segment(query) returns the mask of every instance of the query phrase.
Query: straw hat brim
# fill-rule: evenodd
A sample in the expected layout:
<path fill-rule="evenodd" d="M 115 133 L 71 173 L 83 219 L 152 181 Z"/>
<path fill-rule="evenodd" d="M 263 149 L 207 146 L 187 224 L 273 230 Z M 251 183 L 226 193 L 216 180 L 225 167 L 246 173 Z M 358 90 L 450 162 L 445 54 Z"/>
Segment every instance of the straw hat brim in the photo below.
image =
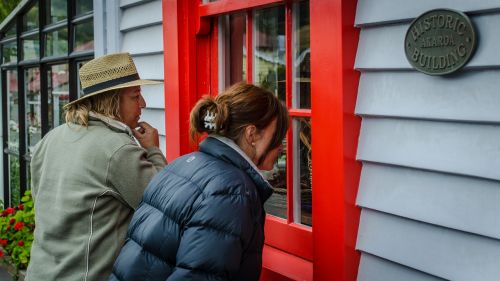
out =
<path fill-rule="evenodd" d="M 62 107 L 65 109 L 70 106 L 90 97 L 95 96 L 102 93 L 113 90 L 120 89 L 137 86 L 147 85 L 151 85 L 160 84 L 164 82 L 150 80 L 138 79 L 140 80 L 136 80 L 129 82 L 128 82 L 114 86 L 97 91 L 83 96 L 78 99 L 67 104 Z"/>

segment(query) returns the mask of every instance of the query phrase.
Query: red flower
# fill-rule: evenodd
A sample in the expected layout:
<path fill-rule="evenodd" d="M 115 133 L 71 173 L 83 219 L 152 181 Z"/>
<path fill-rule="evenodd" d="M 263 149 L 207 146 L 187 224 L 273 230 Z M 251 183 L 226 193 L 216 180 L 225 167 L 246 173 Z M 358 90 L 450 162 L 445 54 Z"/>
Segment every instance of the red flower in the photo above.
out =
<path fill-rule="evenodd" d="M 24 226 L 24 223 L 22 222 L 17 222 L 14 227 L 14 230 L 19 231 L 17 230 L 21 230 Z"/>
<path fill-rule="evenodd" d="M 22 204 L 21 203 L 18 207 L 19 210 L 24 210 L 24 205 Z"/>
<path fill-rule="evenodd" d="M 6 246 L 8 242 L 8 240 L 4 239 L 0 239 L 0 245 L 2 246 Z"/>
<path fill-rule="evenodd" d="M 0 250 L 0 257 L 3 257 L 4 254 L 3 251 Z"/>
<path fill-rule="evenodd" d="M 18 242 L 18 246 L 22 247 L 23 245 L 24 247 L 24 240 L 23 242 L 22 240 Z"/>
<path fill-rule="evenodd" d="M 13 214 L 15 212 L 14 208 L 8 207 L 10 208 L 8 208 L 5 210 L 7 214 Z"/>
<path fill-rule="evenodd" d="M 11 219 L 10 219 L 9 223 L 12 224 L 13 224 L 17 221 L 13 218 Z"/>

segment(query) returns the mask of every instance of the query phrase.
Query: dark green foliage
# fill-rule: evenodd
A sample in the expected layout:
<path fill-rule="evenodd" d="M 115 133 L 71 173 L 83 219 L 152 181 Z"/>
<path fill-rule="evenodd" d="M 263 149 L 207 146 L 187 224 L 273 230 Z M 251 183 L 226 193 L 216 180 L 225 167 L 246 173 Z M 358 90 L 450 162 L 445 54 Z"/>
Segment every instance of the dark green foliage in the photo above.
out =
<path fill-rule="evenodd" d="M 0 22 L 3 22 L 4 20 L 12 11 L 19 3 L 22 0 L 4 0 L 0 1 Z"/>

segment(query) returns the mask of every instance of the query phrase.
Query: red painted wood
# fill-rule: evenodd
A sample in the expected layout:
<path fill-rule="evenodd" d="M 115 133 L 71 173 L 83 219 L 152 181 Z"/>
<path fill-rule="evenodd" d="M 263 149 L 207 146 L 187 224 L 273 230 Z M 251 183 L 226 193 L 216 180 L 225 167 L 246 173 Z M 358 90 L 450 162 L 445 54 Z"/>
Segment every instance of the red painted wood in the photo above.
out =
<path fill-rule="evenodd" d="M 189 114 L 192 107 L 202 93 L 208 93 L 209 77 L 209 36 L 196 36 L 196 27 L 198 0 L 163 0 L 162 4 L 163 14 L 164 60 L 165 115 L 166 133 L 166 158 L 170 161 L 193 150 L 195 146 L 191 145 L 189 141 Z M 199 56 L 203 57 L 204 61 L 196 60 Z"/>
<path fill-rule="evenodd" d="M 289 115 L 293 117 L 311 117 L 311 110 L 309 109 L 289 109 Z"/>
<path fill-rule="evenodd" d="M 355 104 L 359 79 L 359 73 L 353 69 L 357 47 L 359 31 L 353 27 L 357 1 L 347 0 L 332 0 L 328 1 L 310 1 L 311 24 L 310 28 L 311 44 L 311 58 L 312 124 L 312 144 L 313 178 L 313 210 L 314 280 L 356 280 L 360 254 L 355 249 L 355 245 L 360 211 L 355 204 L 361 166 L 355 159 L 360 123 L 360 119 L 354 115 Z"/>
<path fill-rule="evenodd" d="M 283 252 L 272 247 L 265 245 L 263 251 L 263 262 L 264 276 L 267 272 L 268 280 L 278 281 L 283 280 L 304 280 L 306 281 L 313 280 L 313 264 L 309 261 L 300 258 Z"/>
<path fill-rule="evenodd" d="M 287 2 L 285 6 L 285 53 L 285 70 L 286 82 L 285 86 L 286 96 L 286 105 L 289 110 L 292 106 L 292 76 L 293 72 L 292 69 L 293 65 L 292 60 L 292 10 L 291 3 Z M 294 132 L 293 123 L 293 118 L 290 117 L 289 128 L 287 135 L 286 154 L 287 190 L 287 219 L 289 223 L 294 222 L 294 190 L 293 186 L 294 156 L 294 147 L 293 130 Z"/>
<path fill-rule="evenodd" d="M 199 17 L 213 16 L 227 13 L 231 13 L 243 10 L 281 3 L 286 2 L 283 0 L 220 0 L 218 1 L 199 5 Z"/>
<path fill-rule="evenodd" d="M 266 220 L 265 229 L 266 245 L 269 245 L 273 247 L 311 261 L 313 260 L 313 251 L 312 229 L 309 227 L 293 223 L 288 223 L 287 220 L 279 218 L 274 216 L 268 215 Z"/>
<path fill-rule="evenodd" d="M 218 21 L 215 17 L 213 21 L 213 29 L 211 38 L 210 67 L 210 95 L 215 97 L 218 93 L 218 71 L 219 73 L 218 64 L 218 42 L 219 38 L 218 25 Z"/>

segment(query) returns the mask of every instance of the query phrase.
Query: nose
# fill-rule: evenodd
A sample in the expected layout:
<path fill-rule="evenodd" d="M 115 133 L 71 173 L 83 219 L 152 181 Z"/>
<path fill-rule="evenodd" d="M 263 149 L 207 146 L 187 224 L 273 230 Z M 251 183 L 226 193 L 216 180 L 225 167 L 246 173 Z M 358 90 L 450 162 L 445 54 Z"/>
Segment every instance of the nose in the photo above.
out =
<path fill-rule="evenodd" d="M 140 108 L 144 108 L 146 107 L 146 103 L 141 93 L 139 103 L 140 104 Z"/>

